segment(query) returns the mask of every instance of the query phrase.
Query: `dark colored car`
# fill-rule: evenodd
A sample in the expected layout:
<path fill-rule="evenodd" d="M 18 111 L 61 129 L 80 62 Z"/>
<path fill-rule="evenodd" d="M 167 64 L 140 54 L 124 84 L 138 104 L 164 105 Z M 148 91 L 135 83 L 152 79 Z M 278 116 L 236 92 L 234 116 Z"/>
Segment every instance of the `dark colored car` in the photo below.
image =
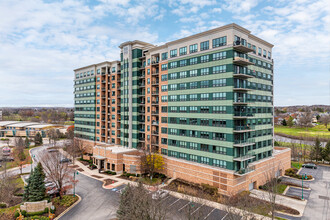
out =
<path fill-rule="evenodd" d="M 64 158 L 60 160 L 60 163 L 67 163 L 71 162 L 71 160 L 67 158 Z"/>
<path fill-rule="evenodd" d="M 317 169 L 317 166 L 315 164 L 311 163 L 306 163 L 308 164 L 303 164 L 302 167 L 306 168 Z"/>

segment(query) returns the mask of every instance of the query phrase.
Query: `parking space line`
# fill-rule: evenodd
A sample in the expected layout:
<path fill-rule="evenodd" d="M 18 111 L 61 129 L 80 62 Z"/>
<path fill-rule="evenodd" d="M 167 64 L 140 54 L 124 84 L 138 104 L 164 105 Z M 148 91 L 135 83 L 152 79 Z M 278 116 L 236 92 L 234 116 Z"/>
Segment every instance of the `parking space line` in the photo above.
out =
<path fill-rule="evenodd" d="M 191 213 L 193 214 L 203 206 L 204 206 L 204 204 L 200 206 L 194 211 Z"/>
<path fill-rule="evenodd" d="M 166 200 L 166 199 L 170 197 L 171 196 L 168 196 L 166 197 L 161 200 L 162 202 Z"/>
<path fill-rule="evenodd" d="M 216 208 L 214 208 L 204 219 L 204 220 L 207 219 Z"/>
<path fill-rule="evenodd" d="M 184 208 L 189 204 L 192 203 L 188 201 L 188 203 L 184 205 L 184 206 L 177 210 L 180 211 Z"/>
<path fill-rule="evenodd" d="M 226 219 L 225 218 L 228 214 L 228 213 L 221 219 L 222 220 Z"/>
<path fill-rule="evenodd" d="M 180 200 L 181 199 L 178 199 L 172 203 L 169 207 L 170 207 L 174 204 Z"/>

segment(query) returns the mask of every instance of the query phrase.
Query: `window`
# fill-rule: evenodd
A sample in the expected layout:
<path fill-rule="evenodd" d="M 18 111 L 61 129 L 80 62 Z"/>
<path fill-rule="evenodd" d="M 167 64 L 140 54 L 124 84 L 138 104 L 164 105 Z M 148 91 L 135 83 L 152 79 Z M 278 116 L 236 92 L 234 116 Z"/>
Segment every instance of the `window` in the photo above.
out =
<path fill-rule="evenodd" d="M 219 167 L 226 168 L 226 161 L 219 160 L 217 159 L 213 159 L 213 166 Z"/>
<path fill-rule="evenodd" d="M 201 161 L 200 162 L 204 164 L 209 164 L 209 158 L 205 157 L 200 157 Z"/>
<path fill-rule="evenodd" d="M 189 108 L 189 112 L 192 113 L 197 113 L 198 111 L 197 107 L 195 106 L 190 106 Z"/>
<path fill-rule="evenodd" d="M 217 79 L 212 81 L 213 87 L 217 87 L 226 86 L 226 79 Z"/>
<path fill-rule="evenodd" d="M 192 89 L 197 88 L 197 82 L 190 82 L 190 89 Z"/>
<path fill-rule="evenodd" d="M 209 107 L 207 106 L 201 106 L 201 113 L 209 113 Z"/>
<path fill-rule="evenodd" d="M 180 72 L 179 76 L 181 77 L 179 78 L 186 78 L 187 76 L 187 72 L 185 71 L 181 72 Z"/>
<path fill-rule="evenodd" d="M 161 75 L 161 81 L 167 81 L 167 76 L 169 75 L 165 74 L 163 75 Z"/>
<path fill-rule="evenodd" d="M 267 52 L 264 48 L 263 53 L 263 57 L 266 58 Z"/>
<path fill-rule="evenodd" d="M 271 59 L 271 52 L 268 51 L 268 59 Z"/>
<path fill-rule="evenodd" d="M 167 96 L 161 96 L 161 101 L 163 102 L 167 102 Z"/>
<path fill-rule="evenodd" d="M 201 144 L 201 149 L 200 147 L 201 151 L 210 151 L 208 149 L 208 145 L 204 144 Z"/>
<path fill-rule="evenodd" d="M 167 64 L 163 64 L 162 63 L 161 68 L 162 71 L 167 70 Z"/>
<path fill-rule="evenodd" d="M 225 134 L 223 133 L 213 133 L 213 139 L 216 140 L 225 140 Z"/>
<path fill-rule="evenodd" d="M 176 57 L 177 55 L 177 49 L 174 49 L 170 51 L 170 57 Z"/>
<path fill-rule="evenodd" d="M 196 101 L 197 99 L 197 94 L 190 94 L 190 101 Z"/>
<path fill-rule="evenodd" d="M 194 155 L 190 155 L 190 161 L 197 162 L 198 160 L 198 156 Z"/>
<path fill-rule="evenodd" d="M 213 93 L 213 100 L 225 100 L 226 98 L 226 93 Z"/>
<path fill-rule="evenodd" d="M 179 62 L 179 66 L 182 67 L 187 65 L 187 60 L 180 60 Z"/>
<path fill-rule="evenodd" d="M 187 88 L 187 84 L 185 83 L 180 83 L 179 85 L 179 89 L 182 90 L 188 89 Z"/>
<path fill-rule="evenodd" d="M 226 57 L 226 51 L 222 52 L 214 53 L 213 56 L 213 60 L 218 60 L 227 58 Z"/>
<path fill-rule="evenodd" d="M 262 54 L 262 50 L 259 46 L 258 51 L 258 55 L 261 56 Z"/>
<path fill-rule="evenodd" d="M 198 45 L 196 44 L 191 45 L 189 47 L 190 53 L 194 53 L 198 51 Z"/>
<path fill-rule="evenodd" d="M 179 74 L 176 73 L 171 73 L 169 76 L 170 79 L 177 79 L 177 75 Z"/>
<path fill-rule="evenodd" d="M 201 88 L 205 88 L 209 87 L 209 81 L 207 80 L 205 81 L 201 81 Z"/>
<path fill-rule="evenodd" d="M 226 121 L 225 120 L 213 119 L 212 122 L 212 126 L 217 127 L 226 127 Z"/>
<path fill-rule="evenodd" d="M 212 152 L 215 153 L 222 154 L 226 154 L 226 148 L 224 147 L 217 146 L 213 146 L 212 148 Z"/>
<path fill-rule="evenodd" d="M 226 45 L 227 40 L 226 36 L 218 38 L 212 40 L 213 48 L 214 48 Z"/>
<path fill-rule="evenodd" d="M 183 47 L 179 49 L 179 52 L 180 56 L 188 54 L 187 53 L 187 47 Z"/>
<path fill-rule="evenodd" d="M 162 53 L 162 60 L 167 60 L 168 56 L 168 53 L 166 52 L 164 53 Z"/>
<path fill-rule="evenodd" d="M 209 73 L 209 68 L 202 68 L 201 71 L 201 75 L 208 75 Z"/>
<path fill-rule="evenodd" d="M 198 62 L 197 58 L 191 58 L 190 61 L 190 65 L 198 64 L 196 63 Z"/>
<path fill-rule="evenodd" d="M 161 110 L 163 113 L 167 113 L 167 106 L 163 106 L 162 105 Z"/>
<path fill-rule="evenodd" d="M 216 73 L 222 73 L 226 72 L 226 65 L 222 65 L 220 66 L 215 66 L 213 67 L 213 71 L 214 75 Z"/>
<path fill-rule="evenodd" d="M 203 41 L 205 42 L 201 42 L 200 45 L 200 49 L 201 51 L 209 49 L 209 41 Z"/>
<path fill-rule="evenodd" d="M 201 63 L 208 62 L 209 60 L 209 55 L 205 55 L 201 56 Z"/>
<path fill-rule="evenodd" d="M 169 90 L 172 91 L 177 90 L 177 84 L 170 84 L 169 86 Z"/>
<path fill-rule="evenodd" d="M 150 63 L 150 57 L 147 61 L 147 64 L 149 67 Z"/>
<path fill-rule="evenodd" d="M 176 95 L 172 95 L 171 97 L 170 95 L 170 101 L 177 101 L 177 96 Z"/>
<path fill-rule="evenodd" d="M 203 94 L 201 94 L 201 100 L 208 100 L 209 98 L 209 94 L 207 93 Z"/>
<path fill-rule="evenodd" d="M 176 68 L 177 66 L 177 62 L 174 62 L 170 63 L 170 68 Z"/>
<path fill-rule="evenodd" d="M 166 85 L 162 85 L 161 87 L 161 91 L 164 92 L 166 92 L 168 88 L 168 86 Z"/>
<path fill-rule="evenodd" d="M 179 98 L 180 96 L 180 101 L 186 101 L 187 99 L 187 95 L 180 95 Z"/>
<path fill-rule="evenodd" d="M 190 77 L 192 77 L 197 76 L 197 70 L 190 70 Z"/>
<path fill-rule="evenodd" d="M 182 112 L 186 113 L 187 111 L 187 107 L 183 106 L 179 107 L 179 112 Z"/>
<path fill-rule="evenodd" d="M 253 53 L 256 54 L 256 46 L 254 45 L 252 45 Z"/>

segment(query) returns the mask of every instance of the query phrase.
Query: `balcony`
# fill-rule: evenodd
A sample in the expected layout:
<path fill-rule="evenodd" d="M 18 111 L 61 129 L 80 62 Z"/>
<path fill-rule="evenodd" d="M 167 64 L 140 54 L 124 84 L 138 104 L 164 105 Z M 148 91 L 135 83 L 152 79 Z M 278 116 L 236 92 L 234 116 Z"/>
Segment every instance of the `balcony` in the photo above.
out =
<path fill-rule="evenodd" d="M 159 113 L 159 111 L 152 111 L 152 115 L 158 115 Z"/>
<path fill-rule="evenodd" d="M 157 135 L 158 137 L 159 133 L 158 131 L 153 131 L 152 133 L 153 135 Z"/>
<path fill-rule="evenodd" d="M 242 79 L 254 78 L 254 76 L 248 74 L 243 72 L 244 71 L 235 71 L 233 75 L 233 77 L 234 77 Z"/>
<path fill-rule="evenodd" d="M 145 120 L 139 120 L 138 123 L 140 124 L 144 124 L 145 122 Z"/>
<path fill-rule="evenodd" d="M 152 76 L 156 76 L 159 75 L 159 71 L 153 71 L 152 74 Z"/>
<path fill-rule="evenodd" d="M 246 175 L 246 174 L 254 171 L 255 170 L 254 166 L 252 167 L 242 168 L 234 173 L 234 174 L 238 176 L 242 176 Z"/>
<path fill-rule="evenodd" d="M 234 126 L 234 128 L 233 132 L 236 133 L 240 133 L 249 132 L 254 130 L 254 126 Z"/>
<path fill-rule="evenodd" d="M 160 103 L 157 101 L 152 101 L 152 105 L 158 105 Z"/>
<path fill-rule="evenodd" d="M 234 158 L 234 159 L 232 160 L 241 162 L 255 158 L 255 154 L 254 156 L 255 152 L 253 151 L 249 151 L 244 155 L 245 154 L 241 154 Z"/>
<path fill-rule="evenodd" d="M 240 42 L 242 41 L 234 41 L 233 44 L 233 48 L 237 51 L 243 53 L 253 52 L 253 49 L 251 48 L 249 48 L 245 45 Z"/>
<path fill-rule="evenodd" d="M 239 112 L 234 112 L 233 117 L 235 119 L 241 119 L 253 117 L 254 115 L 253 113 Z"/>
<path fill-rule="evenodd" d="M 153 141 L 151 144 L 157 146 L 159 145 L 158 142 Z"/>
<path fill-rule="evenodd" d="M 145 77 L 144 73 L 143 75 L 140 75 L 139 78 L 140 79 L 146 78 Z"/>
<path fill-rule="evenodd" d="M 235 56 L 233 62 L 235 64 L 242 66 L 252 65 L 253 63 L 248 60 L 248 58 L 243 57 Z"/>
<path fill-rule="evenodd" d="M 152 125 L 158 126 L 159 124 L 159 122 L 157 121 L 152 121 Z"/>
<path fill-rule="evenodd" d="M 144 133 L 145 133 L 145 129 L 140 129 L 139 132 Z"/>
<path fill-rule="evenodd" d="M 145 87 L 145 83 L 140 83 L 139 86 L 141 87 Z"/>
<path fill-rule="evenodd" d="M 106 83 L 106 81 L 104 80 L 102 80 L 102 83 Z"/>
<path fill-rule="evenodd" d="M 138 93 L 138 96 L 145 96 L 145 93 Z"/>
<path fill-rule="evenodd" d="M 145 102 L 141 102 L 139 103 L 137 104 L 139 105 L 145 105 Z"/>
<path fill-rule="evenodd" d="M 153 60 L 151 63 L 151 65 L 158 65 L 159 64 L 159 60 Z"/>
<path fill-rule="evenodd" d="M 159 81 L 157 79 L 156 81 L 152 81 L 152 85 L 159 85 Z"/>
<path fill-rule="evenodd" d="M 233 90 L 239 92 L 247 92 L 253 90 L 247 87 L 248 86 L 238 85 L 234 85 L 234 86 Z"/>
<path fill-rule="evenodd" d="M 250 146 L 255 144 L 255 140 L 253 139 L 248 139 L 244 140 L 234 140 L 234 145 L 232 146 L 237 147 L 243 147 Z"/>
<path fill-rule="evenodd" d="M 234 100 L 236 99 L 233 100 L 233 105 L 247 105 L 251 103 L 247 102 L 247 100 L 244 100 L 242 97 L 241 99 L 237 98 L 239 99 Z"/>

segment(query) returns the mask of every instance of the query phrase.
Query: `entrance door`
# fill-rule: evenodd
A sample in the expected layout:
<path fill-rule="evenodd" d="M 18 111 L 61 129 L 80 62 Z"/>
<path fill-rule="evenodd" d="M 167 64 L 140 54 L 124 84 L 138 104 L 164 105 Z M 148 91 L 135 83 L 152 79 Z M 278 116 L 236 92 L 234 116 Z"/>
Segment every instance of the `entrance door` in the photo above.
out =
<path fill-rule="evenodd" d="M 104 160 L 100 160 L 100 169 L 104 169 Z"/>
<path fill-rule="evenodd" d="M 253 190 L 254 188 L 255 182 L 253 182 L 249 184 L 249 191 Z"/>
<path fill-rule="evenodd" d="M 123 164 L 123 171 L 125 171 L 125 164 Z"/>

